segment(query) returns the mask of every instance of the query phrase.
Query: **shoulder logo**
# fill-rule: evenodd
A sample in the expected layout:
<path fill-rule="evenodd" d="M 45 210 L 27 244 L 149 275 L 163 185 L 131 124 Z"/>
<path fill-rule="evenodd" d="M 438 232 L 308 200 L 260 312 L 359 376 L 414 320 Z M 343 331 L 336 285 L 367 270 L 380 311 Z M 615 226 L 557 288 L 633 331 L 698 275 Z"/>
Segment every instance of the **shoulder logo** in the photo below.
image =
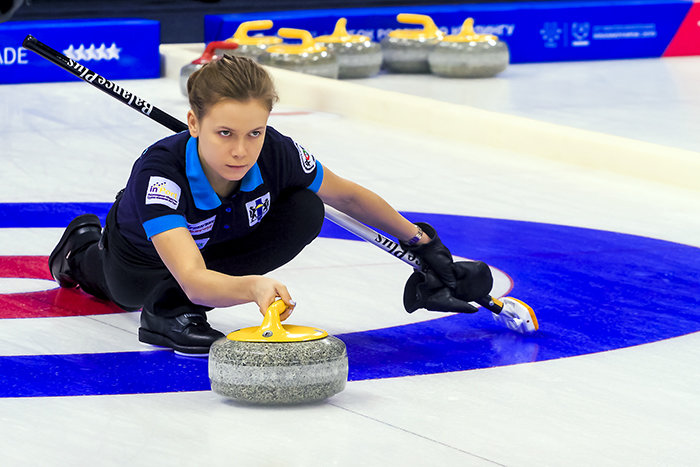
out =
<path fill-rule="evenodd" d="M 314 170 L 316 166 L 316 162 L 314 156 L 307 151 L 300 145 L 298 143 L 294 142 L 299 154 L 302 167 L 305 173 L 310 173 Z"/>
<path fill-rule="evenodd" d="M 161 204 L 174 209 L 178 208 L 181 195 L 181 188 L 174 182 L 163 177 L 155 176 L 151 176 L 149 180 L 145 201 L 145 204 Z"/>

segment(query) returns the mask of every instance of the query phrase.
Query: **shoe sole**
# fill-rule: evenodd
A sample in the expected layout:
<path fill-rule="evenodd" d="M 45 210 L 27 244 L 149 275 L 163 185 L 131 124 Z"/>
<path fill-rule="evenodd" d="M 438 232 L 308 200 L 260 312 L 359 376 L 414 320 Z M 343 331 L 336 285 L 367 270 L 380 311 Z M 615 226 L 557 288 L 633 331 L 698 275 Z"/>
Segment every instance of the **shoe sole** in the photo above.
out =
<path fill-rule="evenodd" d="M 78 287 L 78 283 L 76 282 L 67 275 L 64 270 L 60 270 L 55 273 L 55 275 L 52 267 L 55 261 L 58 257 L 58 253 L 62 250 L 70 236 L 79 228 L 95 226 L 101 229 L 102 228 L 98 217 L 94 215 L 82 215 L 71 221 L 64 232 L 58 243 L 49 256 L 48 265 L 53 278 L 58 282 L 61 287 L 70 288 Z M 90 218 L 92 222 L 86 223 L 82 223 L 86 218 Z M 81 224 L 80 227 L 76 227 L 75 224 Z"/>
<path fill-rule="evenodd" d="M 143 343 L 173 349 L 178 354 L 188 356 L 208 357 L 209 352 L 209 347 L 197 346 L 185 346 L 178 344 L 166 336 L 150 331 L 144 328 L 139 328 L 138 333 L 138 340 Z"/>

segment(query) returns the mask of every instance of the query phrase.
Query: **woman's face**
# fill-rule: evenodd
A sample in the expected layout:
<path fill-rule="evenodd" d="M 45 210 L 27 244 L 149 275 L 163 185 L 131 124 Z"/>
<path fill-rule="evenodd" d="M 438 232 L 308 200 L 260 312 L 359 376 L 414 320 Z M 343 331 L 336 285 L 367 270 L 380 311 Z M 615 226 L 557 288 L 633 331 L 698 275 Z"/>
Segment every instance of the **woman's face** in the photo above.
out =
<path fill-rule="evenodd" d="M 260 154 L 263 145 L 268 118 L 270 113 L 265 105 L 258 100 L 252 99 L 243 102 L 231 99 L 224 99 L 211 106 L 201 119 L 197 119 L 192 110 L 188 112 L 188 125 L 191 136 L 198 138 L 198 151 L 204 172 L 217 193 L 221 190 L 226 191 L 236 185 L 256 162 Z"/>

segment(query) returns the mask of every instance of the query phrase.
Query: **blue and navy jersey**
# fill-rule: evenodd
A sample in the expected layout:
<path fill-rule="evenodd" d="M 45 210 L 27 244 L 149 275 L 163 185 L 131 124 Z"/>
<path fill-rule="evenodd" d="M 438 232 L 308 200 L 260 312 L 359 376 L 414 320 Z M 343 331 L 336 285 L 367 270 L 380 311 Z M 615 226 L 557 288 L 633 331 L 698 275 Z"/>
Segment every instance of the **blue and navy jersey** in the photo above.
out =
<path fill-rule="evenodd" d="M 253 233 L 282 191 L 292 188 L 307 188 L 315 192 L 320 188 L 323 178 L 323 166 L 300 145 L 271 127 L 267 127 L 264 143 L 258 160 L 242 179 L 237 191 L 225 199 L 218 196 L 204 174 L 199 158 L 197 140 L 186 131 L 163 139 L 148 148 L 135 163 L 117 210 L 117 224 L 120 232 L 129 242 L 149 256 L 158 257 L 150 240 L 156 234 L 179 227 L 187 228 L 200 249 Z"/>

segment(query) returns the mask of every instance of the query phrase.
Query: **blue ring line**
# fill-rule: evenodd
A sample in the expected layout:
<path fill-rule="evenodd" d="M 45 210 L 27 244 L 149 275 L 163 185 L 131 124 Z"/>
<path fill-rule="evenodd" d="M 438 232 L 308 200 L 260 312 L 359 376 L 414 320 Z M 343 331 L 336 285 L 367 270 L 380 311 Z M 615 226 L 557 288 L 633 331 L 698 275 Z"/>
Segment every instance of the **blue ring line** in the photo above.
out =
<path fill-rule="evenodd" d="M 349 381 L 461 371 L 568 357 L 606 351 L 658 341 L 700 331 L 700 298 L 697 293 L 697 279 L 700 275 L 700 248 L 632 235 L 564 226 L 508 220 L 420 213 L 403 213 L 411 220 L 428 222 L 436 227 L 442 239 L 456 255 L 479 259 L 509 273 L 516 285 L 512 293 L 535 308 L 541 323 L 541 331 L 533 336 L 522 336 L 499 327 L 486 311 L 470 315 L 447 315 L 442 318 L 387 328 L 337 335 L 347 345 L 350 367 Z M 25 397 L 149 393 L 209 390 L 206 360 L 178 356 L 169 351 L 157 351 L 58 355 L 10 356 L 0 357 L 0 397 Z M 0 204 L 0 227 L 65 227 L 72 218 L 85 212 L 93 212 L 104 218 L 109 207 L 107 203 Z M 320 236 L 330 238 L 355 239 L 353 235 L 327 221 Z"/>

